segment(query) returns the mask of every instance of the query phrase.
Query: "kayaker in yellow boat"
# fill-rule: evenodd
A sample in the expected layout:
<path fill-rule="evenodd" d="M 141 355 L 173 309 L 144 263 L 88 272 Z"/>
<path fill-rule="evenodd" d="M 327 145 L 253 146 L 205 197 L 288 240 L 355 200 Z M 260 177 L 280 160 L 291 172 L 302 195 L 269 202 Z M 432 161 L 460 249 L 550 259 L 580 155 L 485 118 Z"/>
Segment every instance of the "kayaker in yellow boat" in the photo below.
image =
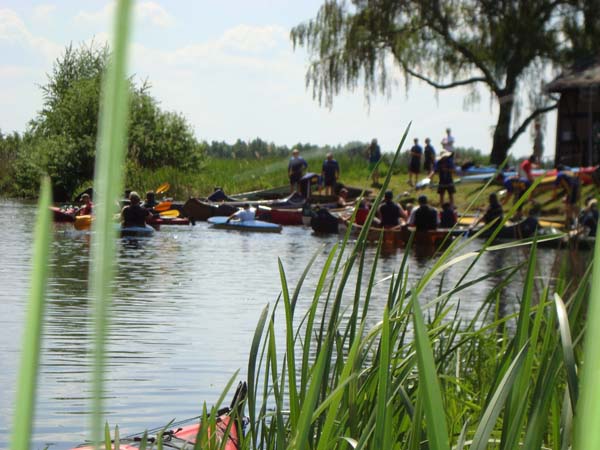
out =
<path fill-rule="evenodd" d="M 91 215 L 92 214 L 93 204 L 89 195 L 90 194 L 84 193 L 81 197 L 82 205 L 78 211 L 77 214 L 79 216 L 87 215 Z"/>

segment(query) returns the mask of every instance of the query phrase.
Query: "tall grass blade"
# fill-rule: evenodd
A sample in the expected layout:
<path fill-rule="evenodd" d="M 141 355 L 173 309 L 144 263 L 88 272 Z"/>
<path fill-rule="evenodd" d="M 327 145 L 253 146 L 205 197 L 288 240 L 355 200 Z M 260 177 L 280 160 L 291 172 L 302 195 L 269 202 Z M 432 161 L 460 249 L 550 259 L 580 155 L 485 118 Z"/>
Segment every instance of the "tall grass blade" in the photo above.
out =
<path fill-rule="evenodd" d="M 484 450 L 488 448 L 488 441 L 494 428 L 496 422 L 502 409 L 505 405 L 505 401 L 512 388 L 513 383 L 520 371 L 525 360 L 527 350 L 529 346 L 525 345 L 519 352 L 504 375 L 496 390 L 483 415 L 476 431 L 471 445 L 469 450 Z"/>
<path fill-rule="evenodd" d="M 90 266 L 90 285 L 94 306 L 94 325 L 95 337 L 94 354 L 92 434 L 93 442 L 97 444 L 101 441 L 104 388 L 103 384 L 105 361 L 105 347 L 109 318 L 115 247 L 115 230 L 112 216 L 114 202 L 122 192 L 122 170 L 124 163 L 128 117 L 129 95 L 129 87 L 126 68 L 130 17 L 132 2 L 128 0 L 122 0 L 117 3 L 114 31 L 113 51 L 103 83 L 99 125 L 99 139 L 97 150 L 94 185 L 97 206 L 92 241 L 92 262 Z"/>
<path fill-rule="evenodd" d="M 578 389 L 577 369 L 568 316 L 566 308 L 562 299 L 556 292 L 554 297 L 556 308 L 563 353 L 564 364 L 567 374 L 567 382 L 570 396 L 570 400 L 572 403 L 571 407 L 575 412 L 577 403 Z"/>
<path fill-rule="evenodd" d="M 448 434 L 443 401 L 431 345 L 418 299 L 417 295 L 413 293 L 412 298 L 412 302 L 414 325 L 414 331 L 420 380 L 419 381 L 419 389 L 423 394 L 423 404 L 427 426 L 427 435 L 429 442 L 429 447 L 438 450 L 449 450 Z"/>
<path fill-rule="evenodd" d="M 378 371 L 378 390 L 376 402 L 376 424 L 374 438 L 375 448 L 389 448 L 389 440 L 391 436 L 391 431 L 387 426 L 392 422 L 389 420 L 391 412 L 387 413 L 388 387 L 390 364 L 390 329 L 389 310 L 385 306 L 383 315 L 382 332 L 380 342 L 380 357 Z"/>
<path fill-rule="evenodd" d="M 21 359 L 15 408 L 11 449 L 16 450 L 28 450 L 30 446 L 33 425 L 38 372 L 40 356 L 48 274 L 51 236 L 50 222 L 51 218 L 49 209 L 51 197 L 50 180 L 45 177 L 42 182 L 34 235 L 34 249 L 28 306 L 28 310 L 25 318 L 24 334 L 22 344 Z"/>
<path fill-rule="evenodd" d="M 269 307 L 267 304 L 261 313 L 256 327 L 251 345 L 248 363 L 248 413 L 250 418 L 251 436 L 252 434 L 253 447 L 256 448 L 257 431 L 256 426 L 258 419 L 256 415 L 256 399 L 258 387 L 257 384 L 257 362 L 258 354 L 261 338 L 263 334 L 268 315 Z"/>

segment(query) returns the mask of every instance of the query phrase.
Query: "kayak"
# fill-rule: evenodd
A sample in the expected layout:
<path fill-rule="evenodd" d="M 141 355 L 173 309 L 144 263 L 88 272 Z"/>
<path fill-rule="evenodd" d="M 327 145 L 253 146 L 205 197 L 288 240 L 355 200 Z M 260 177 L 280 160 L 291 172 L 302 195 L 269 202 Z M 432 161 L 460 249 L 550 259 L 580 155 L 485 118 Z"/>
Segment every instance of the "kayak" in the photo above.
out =
<path fill-rule="evenodd" d="M 145 237 L 152 236 L 155 230 L 151 226 L 147 225 L 144 227 L 127 227 L 119 226 L 119 229 L 121 237 Z"/>
<path fill-rule="evenodd" d="M 79 208 L 68 207 L 70 208 L 63 208 L 52 206 L 49 207 L 53 214 L 53 218 L 54 222 L 75 222 L 75 216 Z"/>
<path fill-rule="evenodd" d="M 154 229 L 159 230 L 161 226 L 172 225 L 190 225 L 190 219 L 186 217 L 168 217 L 154 216 L 147 220 L 147 224 L 154 228 Z"/>
<path fill-rule="evenodd" d="M 303 225 L 303 208 L 272 208 L 264 206 L 259 206 L 256 211 L 256 215 L 257 219 L 268 222 L 281 225 Z"/>
<path fill-rule="evenodd" d="M 163 449 L 193 449 L 198 439 L 203 433 L 200 420 L 201 416 L 170 424 L 168 430 L 162 427 L 125 437 L 119 438 L 119 449 L 124 450 L 129 450 L 145 448 L 155 448 L 160 434 L 162 434 Z M 230 406 L 220 409 L 215 420 L 216 436 L 215 442 L 220 450 L 239 450 L 239 439 L 244 430 L 245 418 L 235 419 L 231 416 L 233 411 L 239 408 L 241 402 L 246 395 L 247 387 L 245 382 L 239 384 Z M 94 450 L 94 446 L 86 443 L 71 450 Z M 214 437 L 212 426 L 209 422 L 209 429 L 205 431 L 212 441 Z M 106 449 L 105 445 L 101 444 L 99 449 Z M 144 443 L 143 435 L 147 437 Z M 111 449 L 116 447 L 111 444 Z"/>
<path fill-rule="evenodd" d="M 213 225 L 214 228 L 258 232 L 281 232 L 282 228 L 281 225 L 257 220 L 244 221 L 234 220 L 227 222 L 228 218 L 227 216 L 216 216 L 208 219 L 208 222 Z"/>
<path fill-rule="evenodd" d="M 89 215 L 81 215 L 79 216 L 75 216 L 74 221 L 74 228 L 77 230 L 87 230 L 91 228 L 91 225 L 94 219 L 93 216 Z"/>

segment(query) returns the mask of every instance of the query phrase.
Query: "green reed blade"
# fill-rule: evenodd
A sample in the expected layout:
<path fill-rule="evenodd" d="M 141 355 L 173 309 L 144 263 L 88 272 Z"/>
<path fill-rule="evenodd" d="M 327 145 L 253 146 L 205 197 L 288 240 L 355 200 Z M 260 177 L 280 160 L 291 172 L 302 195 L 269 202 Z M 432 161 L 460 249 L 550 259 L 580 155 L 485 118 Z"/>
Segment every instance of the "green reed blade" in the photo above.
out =
<path fill-rule="evenodd" d="M 11 446 L 12 450 L 29 450 L 31 440 L 35 407 L 37 380 L 40 356 L 48 274 L 51 236 L 51 216 L 49 208 L 51 197 L 50 180 L 45 176 L 41 184 L 41 189 L 34 235 L 34 248 L 29 296 L 27 313 L 24 320 L 24 333 L 22 344 L 21 358 L 16 399 Z"/>
<path fill-rule="evenodd" d="M 259 318 L 254 334 L 251 345 L 248 363 L 248 412 L 250 419 L 250 423 L 253 445 L 256 449 L 257 430 L 255 425 L 259 422 L 256 416 L 256 397 L 258 389 L 257 357 L 261 339 L 262 338 L 266 322 L 268 315 L 269 307 L 267 304 L 263 309 Z"/>
<path fill-rule="evenodd" d="M 376 424 L 374 438 L 374 442 L 375 448 L 389 448 L 391 433 L 389 428 L 391 412 L 387 412 L 388 388 L 390 365 L 390 324 L 388 307 L 386 306 L 383 313 L 382 332 L 380 342 L 380 357 L 378 371 L 378 386 L 376 412 Z"/>
<path fill-rule="evenodd" d="M 563 301 L 559 295 L 555 293 L 554 297 L 563 352 L 564 364 L 567 374 L 567 380 L 570 396 L 571 406 L 574 412 L 576 410 L 577 398 L 579 391 L 577 373 L 577 368 L 571 334 L 567 311 Z"/>
<path fill-rule="evenodd" d="M 526 358 L 527 352 L 529 346 L 525 345 L 519 352 L 504 375 L 501 381 L 495 391 L 493 396 L 487 406 L 476 431 L 471 445 L 469 450 L 484 450 L 488 448 L 488 441 L 502 409 L 505 405 L 505 401 L 509 394 Z"/>
<path fill-rule="evenodd" d="M 432 349 L 418 299 L 417 295 L 413 292 L 412 301 L 415 342 L 416 346 L 420 380 L 418 389 L 423 391 L 423 403 L 427 426 L 427 436 L 430 443 L 430 447 L 439 450 L 449 450 L 448 434 L 443 402 Z"/>
<path fill-rule="evenodd" d="M 93 226 L 95 231 L 92 237 L 92 261 L 90 265 L 90 289 L 94 304 L 94 317 L 95 339 L 94 355 L 92 432 L 93 442 L 99 443 L 101 439 L 104 389 L 105 351 L 111 299 L 111 281 L 113 277 L 113 270 L 115 250 L 115 230 L 112 216 L 114 202 L 122 192 L 122 169 L 124 165 L 128 117 L 129 95 L 129 87 L 126 68 L 128 44 L 129 26 L 132 4 L 131 0 L 122 0 L 117 3 L 114 31 L 113 51 L 103 82 L 96 161 L 94 185 L 96 198 L 96 219 Z"/>

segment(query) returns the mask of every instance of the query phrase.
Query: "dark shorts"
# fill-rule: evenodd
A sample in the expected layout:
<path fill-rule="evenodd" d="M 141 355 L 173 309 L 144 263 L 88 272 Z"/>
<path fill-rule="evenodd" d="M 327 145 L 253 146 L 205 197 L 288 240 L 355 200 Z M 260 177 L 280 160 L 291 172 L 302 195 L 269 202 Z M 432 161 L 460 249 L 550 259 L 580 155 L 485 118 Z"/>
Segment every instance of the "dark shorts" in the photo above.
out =
<path fill-rule="evenodd" d="M 335 186 L 336 181 L 335 177 L 325 177 L 324 180 L 324 186 Z"/>
<path fill-rule="evenodd" d="M 302 177 L 302 175 L 301 173 L 295 174 L 297 173 L 292 173 L 289 177 L 291 185 L 292 184 L 299 183 Z"/>
<path fill-rule="evenodd" d="M 434 165 L 433 161 L 425 161 L 424 164 L 424 170 L 427 172 L 431 172 L 433 169 Z"/>
<path fill-rule="evenodd" d="M 438 191 L 437 189 L 438 194 L 443 194 L 444 192 L 448 192 L 449 194 L 453 194 L 456 192 L 454 184 L 447 184 L 441 185 L 441 183 L 438 187 Z"/>
<path fill-rule="evenodd" d="M 417 175 L 420 171 L 420 165 L 419 161 L 412 161 L 409 166 L 409 171 L 412 173 L 417 173 Z"/>

